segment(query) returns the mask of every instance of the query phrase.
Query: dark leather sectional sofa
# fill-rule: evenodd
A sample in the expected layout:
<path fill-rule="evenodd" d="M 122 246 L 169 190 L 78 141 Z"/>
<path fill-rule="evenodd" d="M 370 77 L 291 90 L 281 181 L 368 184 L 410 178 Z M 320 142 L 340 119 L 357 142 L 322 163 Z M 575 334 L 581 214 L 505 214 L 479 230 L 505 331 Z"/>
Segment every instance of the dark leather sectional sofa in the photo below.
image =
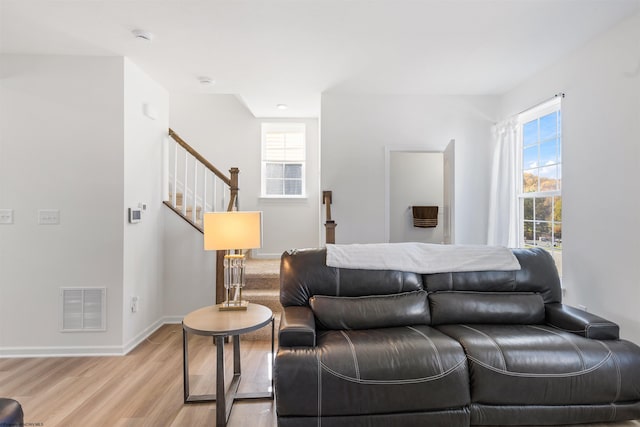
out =
<path fill-rule="evenodd" d="M 24 426 L 24 417 L 23 410 L 19 402 L 15 400 L 8 398 L 0 398 L 0 427 L 20 427 Z"/>
<path fill-rule="evenodd" d="M 619 338 L 619 326 L 592 314 L 562 304 L 560 282 L 552 257 L 542 249 L 514 249 L 522 270 L 425 274 L 395 271 L 358 270 L 326 267 L 324 248 L 286 252 L 281 259 L 281 302 L 284 308 L 279 333 L 279 347 L 275 364 L 275 385 L 278 425 L 282 427 L 424 426 L 515 425 L 554 425 L 617 421 L 640 418 L 640 347 Z"/>

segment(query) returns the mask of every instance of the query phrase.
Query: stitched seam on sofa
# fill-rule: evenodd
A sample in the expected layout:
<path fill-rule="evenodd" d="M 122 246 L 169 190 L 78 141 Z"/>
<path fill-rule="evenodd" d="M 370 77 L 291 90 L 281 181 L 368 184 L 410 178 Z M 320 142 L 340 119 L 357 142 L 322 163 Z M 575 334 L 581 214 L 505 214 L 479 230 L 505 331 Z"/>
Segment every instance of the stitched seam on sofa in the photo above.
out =
<path fill-rule="evenodd" d="M 348 297 L 341 296 L 323 295 L 318 295 L 315 297 L 320 297 L 323 299 L 329 299 L 344 300 L 346 297 L 350 300 L 363 299 L 369 299 L 378 298 L 383 299 L 396 296 L 398 297 L 402 297 L 409 294 L 417 294 L 425 291 L 419 290 L 415 290 L 413 291 L 401 292 L 398 294 L 384 294 L 364 295 Z"/>
<path fill-rule="evenodd" d="M 475 294 L 490 295 L 498 295 L 502 296 L 507 295 L 507 296 L 518 295 L 539 295 L 538 293 L 532 292 L 505 291 L 504 292 L 498 291 L 478 291 L 466 290 L 462 291 L 458 290 L 454 290 L 452 291 L 440 291 L 439 293 L 467 294 L 472 294 L 477 295 Z"/>
<path fill-rule="evenodd" d="M 507 371 L 507 366 L 505 357 L 503 352 L 501 348 L 497 342 L 491 337 L 487 334 L 478 330 L 467 325 L 460 325 L 483 336 L 496 347 L 498 351 L 503 364 L 503 367 L 504 371 Z"/>
<path fill-rule="evenodd" d="M 614 399 L 613 402 L 617 402 L 620 396 L 621 392 L 621 373 L 620 369 L 619 362 L 616 355 L 611 350 L 609 346 L 605 343 L 601 341 L 599 341 L 612 355 L 612 359 L 614 363 L 616 370 L 617 376 L 616 381 L 616 394 Z"/>
<path fill-rule="evenodd" d="M 614 403 L 611 403 L 610 405 L 612 409 L 611 418 L 610 416 L 610 421 L 615 421 L 617 413 L 617 409 Z"/>
<path fill-rule="evenodd" d="M 546 325 L 554 329 L 560 330 L 566 332 L 573 333 L 582 336 L 583 336 L 587 337 L 584 335 L 585 333 L 584 329 L 580 329 L 576 330 L 566 329 L 552 324 L 548 324 Z"/>
<path fill-rule="evenodd" d="M 352 353 L 352 357 L 354 362 L 354 365 L 356 376 L 359 380 L 360 379 L 360 375 L 359 366 L 355 350 L 355 347 L 345 331 L 340 331 L 341 333 L 348 343 L 350 347 Z"/>
<path fill-rule="evenodd" d="M 453 366 L 453 367 L 442 373 L 437 375 L 419 378 L 402 380 L 370 380 L 353 378 L 335 371 L 323 363 L 320 362 L 323 369 L 328 373 L 334 376 L 347 381 L 360 384 L 373 385 L 392 385 L 411 384 L 415 384 L 433 381 L 441 379 L 452 373 L 467 362 L 464 358 L 463 359 Z"/>
<path fill-rule="evenodd" d="M 415 332 L 423 337 L 432 348 L 434 350 L 437 364 L 441 374 L 445 371 L 444 370 L 439 351 L 438 349 L 433 342 L 427 335 L 411 326 L 407 326 L 407 328 Z"/>
<path fill-rule="evenodd" d="M 336 296 L 340 296 L 340 283 L 341 281 L 340 270 L 338 267 L 336 270 Z"/>
<path fill-rule="evenodd" d="M 565 341 L 571 346 L 572 346 L 577 353 L 581 363 L 582 370 L 586 369 L 586 365 L 584 355 L 578 346 L 573 342 L 565 336 L 549 329 L 536 326 L 528 325 L 530 328 L 553 334 L 559 337 Z"/>
<path fill-rule="evenodd" d="M 322 364 L 319 353 L 320 352 L 316 353 L 317 363 L 317 371 L 318 369 L 317 379 L 318 383 L 317 388 L 317 409 L 318 423 L 318 427 L 321 427 L 321 418 L 322 410 L 321 412 L 322 402 L 322 375 L 321 377 L 322 367 L 321 369 Z"/>
<path fill-rule="evenodd" d="M 500 374 L 509 376 L 533 378 L 556 378 L 573 377 L 588 374 L 600 368 L 612 357 L 612 353 L 608 353 L 602 361 L 590 368 L 584 370 L 565 373 L 553 374 L 541 374 L 517 372 L 504 371 L 494 367 L 471 356 L 466 356 L 472 361 L 485 368 Z"/>

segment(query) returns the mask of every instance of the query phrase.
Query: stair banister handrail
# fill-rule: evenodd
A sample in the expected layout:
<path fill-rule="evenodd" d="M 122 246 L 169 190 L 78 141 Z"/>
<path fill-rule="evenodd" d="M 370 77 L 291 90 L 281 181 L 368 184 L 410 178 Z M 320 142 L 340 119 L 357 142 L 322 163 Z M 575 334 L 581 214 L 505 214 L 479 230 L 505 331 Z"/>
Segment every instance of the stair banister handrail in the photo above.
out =
<path fill-rule="evenodd" d="M 190 154 L 207 168 L 226 184 L 227 186 L 232 187 L 232 179 L 228 177 L 213 165 L 188 144 L 176 133 L 171 129 L 169 129 L 169 135 L 182 147 Z M 237 188 L 237 179 L 235 185 Z M 231 169 L 237 169 L 236 167 Z"/>

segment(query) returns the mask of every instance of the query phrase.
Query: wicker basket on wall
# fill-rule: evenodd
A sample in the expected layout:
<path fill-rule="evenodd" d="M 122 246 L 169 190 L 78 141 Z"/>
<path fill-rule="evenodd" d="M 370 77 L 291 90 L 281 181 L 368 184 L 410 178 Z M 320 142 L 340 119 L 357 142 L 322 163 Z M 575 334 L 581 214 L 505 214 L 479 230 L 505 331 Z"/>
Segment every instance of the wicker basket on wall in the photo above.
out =
<path fill-rule="evenodd" d="M 413 223 L 414 227 L 425 228 L 432 228 L 438 226 L 438 206 L 412 206 L 413 214 Z"/>

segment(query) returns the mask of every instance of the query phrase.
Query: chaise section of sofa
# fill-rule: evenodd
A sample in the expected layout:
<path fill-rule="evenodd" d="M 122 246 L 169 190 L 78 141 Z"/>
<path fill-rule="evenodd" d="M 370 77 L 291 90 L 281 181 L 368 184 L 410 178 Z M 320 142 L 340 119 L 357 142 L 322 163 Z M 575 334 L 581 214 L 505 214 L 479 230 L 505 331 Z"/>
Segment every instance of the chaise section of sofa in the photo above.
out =
<path fill-rule="evenodd" d="M 284 309 L 275 368 L 276 401 L 279 426 L 370 426 L 548 425 L 616 421 L 640 418 L 640 347 L 618 338 L 618 325 L 594 315 L 562 304 L 559 279 L 552 258 L 542 249 L 514 249 L 521 270 L 464 272 L 428 274 L 383 270 L 357 270 L 325 266 L 326 250 L 316 249 L 283 253 L 281 265 L 281 301 Z"/>

